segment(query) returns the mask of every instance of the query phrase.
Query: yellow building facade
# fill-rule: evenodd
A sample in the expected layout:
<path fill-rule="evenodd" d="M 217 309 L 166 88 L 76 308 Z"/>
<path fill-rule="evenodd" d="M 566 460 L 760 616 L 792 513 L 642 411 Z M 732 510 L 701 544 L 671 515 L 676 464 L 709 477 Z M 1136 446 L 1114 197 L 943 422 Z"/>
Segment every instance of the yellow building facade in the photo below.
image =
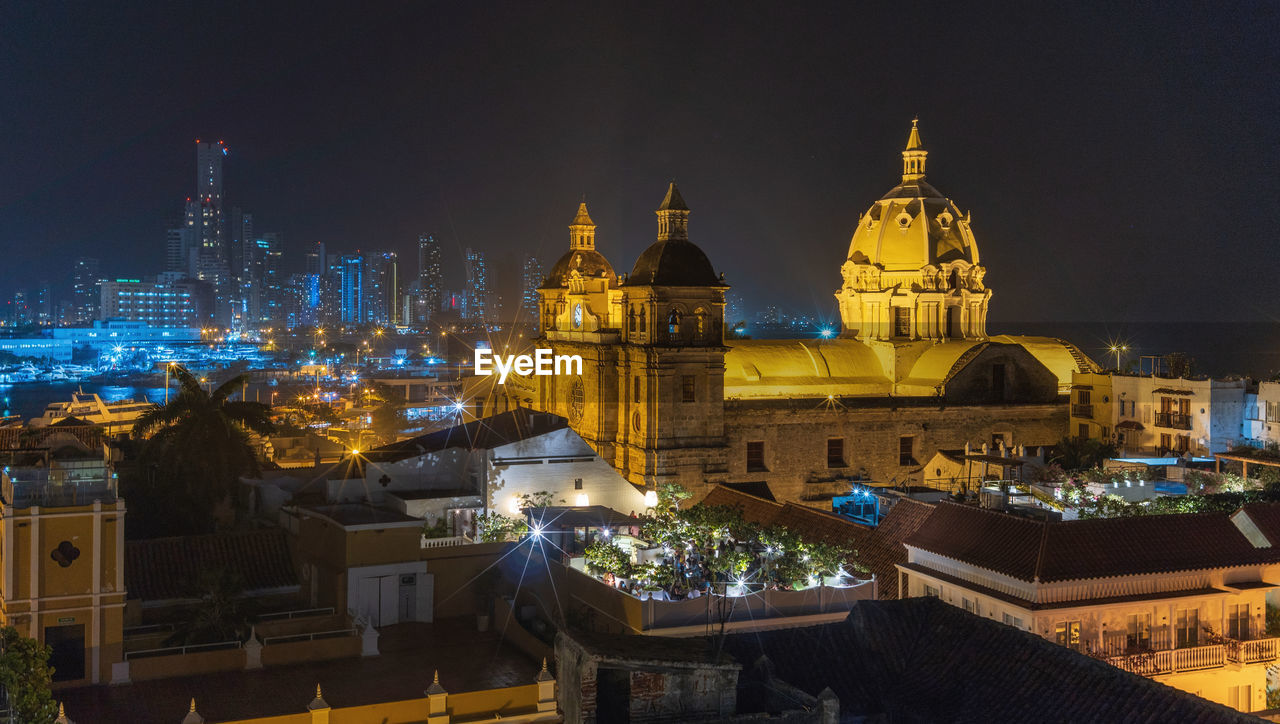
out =
<path fill-rule="evenodd" d="M 115 477 L 102 455 L 80 447 L 12 454 L 3 474 L 3 502 L 0 506 L 0 555 L 3 559 L 3 576 L 0 605 L 0 622 L 51 647 L 55 686 L 72 686 L 110 682 L 113 664 L 122 661 L 125 594 L 123 559 L 125 503 L 116 496 Z"/>

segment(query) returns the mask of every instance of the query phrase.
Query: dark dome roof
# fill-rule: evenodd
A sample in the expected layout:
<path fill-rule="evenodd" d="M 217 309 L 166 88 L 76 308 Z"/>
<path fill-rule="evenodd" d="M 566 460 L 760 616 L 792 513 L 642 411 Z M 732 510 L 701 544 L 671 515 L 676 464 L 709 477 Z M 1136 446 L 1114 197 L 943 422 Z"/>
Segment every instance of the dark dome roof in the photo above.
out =
<path fill-rule="evenodd" d="M 675 239 L 657 241 L 646 249 L 637 260 L 626 284 L 631 286 L 640 285 L 669 286 L 717 286 L 722 285 L 705 253 L 695 244 L 686 240 Z"/>
<path fill-rule="evenodd" d="M 553 266 L 541 288 L 562 288 L 567 286 L 566 278 L 569 272 L 574 269 L 578 269 L 586 277 L 600 277 L 603 271 L 607 277 L 611 288 L 617 287 L 617 277 L 611 265 L 603 255 L 594 249 L 570 249 Z"/>

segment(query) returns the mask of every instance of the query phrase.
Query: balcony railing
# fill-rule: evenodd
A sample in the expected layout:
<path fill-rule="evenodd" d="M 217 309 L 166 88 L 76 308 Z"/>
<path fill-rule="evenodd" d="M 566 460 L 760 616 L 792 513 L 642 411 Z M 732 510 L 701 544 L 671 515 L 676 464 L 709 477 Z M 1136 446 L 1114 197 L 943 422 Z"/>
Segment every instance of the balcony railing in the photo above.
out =
<path fill-rule="evenodd" d="M 1250 664 L 1275 661 L 1280 655 L 1280 638 L 1265 638 L 1256 640 L 1242 641 L 1229 641 L 1226 646 L 1226 658 L 1233 663 Z"/>
<path fill-rule="evenodd" d="M 1157 412 L 1155 415 L 1155 423 L 1156 427 L 1172 429 L 1187 430 L 1191 430 L 1191 416 L 1187 414 L 1174 413 L 1170 412 Z"/>
<path fill-rule="evenodd" d="M 6 503 L 15 508 L 28 508 L 34 506 L 51 507 L 89 505 L 96 501 L 111 503 L 116 500 L 116 482 L 113 477 L 60 475 L 50 476 L 46 470 L 37 472 L 23 470 L 18 472 L 23 478 L 18 479 L 8 475 L 4 476 L 2 491 Z"/>
<path fill-rule="evenodd" d="M 1071 406 L 1071 416 L 1079 418 L 1093 418 L 1093 408 L 1092 404 L 1083 404 L 1073 403 Z"/>
<path fill-rule="evenodd" d="M 1219 644 L 1175 649 L 1142 652 L 1107 658 L 1108 663 L 1132 673 L 1148 676 L 1220 667 L 1226 664 L 1226 646 Z"/>

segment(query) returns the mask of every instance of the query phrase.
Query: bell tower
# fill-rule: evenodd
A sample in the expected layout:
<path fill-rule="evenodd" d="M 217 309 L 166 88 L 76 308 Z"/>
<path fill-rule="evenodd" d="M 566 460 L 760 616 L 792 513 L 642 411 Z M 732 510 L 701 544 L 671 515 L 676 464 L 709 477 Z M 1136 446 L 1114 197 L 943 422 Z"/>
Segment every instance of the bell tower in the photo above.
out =
<path fill-rule="evenodd" d="M 726 284 L 714 271 L 705 253 L 689 240 L 688 225 L 690 210 L 673 182 L 656 212 L 658 223 L 657 240 L 641 254 L 622 286 L 622 344 L 618 364 L 618 390 L 616 467 L 633 482 L 650 489 L 667 482 L 679 483 L 699 495 L 710 484 L 724 479 L 727 467 L 723 396 L 724 359 L 723 326 Z"/>

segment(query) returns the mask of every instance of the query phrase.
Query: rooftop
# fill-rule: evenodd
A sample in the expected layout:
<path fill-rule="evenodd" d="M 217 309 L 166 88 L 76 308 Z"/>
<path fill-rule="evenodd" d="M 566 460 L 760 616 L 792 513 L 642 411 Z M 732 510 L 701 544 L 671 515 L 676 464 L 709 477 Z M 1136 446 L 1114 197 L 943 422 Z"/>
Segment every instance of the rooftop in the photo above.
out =
<path fill-rule="evenodd" d="M 379 639 L 380 655 L 278 667 L 138 682 L 129 685 L 89 687 L 58 691 L 54 697 L 65 703 L 68 716 L 79 722 L 129 722 L 133 724 L 175 724 L 187 712 L 189 700 L 194 697 L 205 721 L 214 722 L 301 713 L 314 696 L 317 683 L 323 687 L 324 698 L 333 708 L 421 698 L 437 669 L 442 687 L 453 693 L 531 684 L 542 665 L 502 642 L 499 633 L 476 633 L 473 620 L 445 619 L 432 624 L 406 623 L 382 628 Z"/>
<path fill-rule="evenodd" d="M 345 527 L 362 526 L 372 526 L 403 523 L 423 524 L 422 519 L 407 515 L 397 511 L 361 503 L 341 503 L 339 504 L 298 506 L 299 511 L 315 513 Z"/>
<path fill-rule="evenodd" d="M 553 432 L 568 427 L 566 419 L 552 414 L 535 412 L 524 407 L 514 410 L 410 439 L 372 449 L 361 454 L 364 459 L 381 462 L 389 462 L 412 458 L 450 448 L 479 449 L 491 449 Z"/>
<path fill-rule="evenodd" d="M 839 696 L 841 719 L 914 722 L 936 721 L 1189 722 L 1257 722 L 1253 717 L 1119 669 L 1023 631 L 976 616 L 932 598 L 915 598 L 902 601 L 859 602 L 845 620 L 819 626 L 728 635 L 724 649 L 747 667 L 764 655 L 772 662 L 777 677 L 815 696 L 828 686 Z"/>
<path fill-rule="evenodd" d="M 252 531 L 127 541 L 125 548 L 125 584 L 130 598 L 146 600 L 171 600 L 195 597 L 192 587 L 202 573 L 219 569 L 234 571 L 243 576 L 246 591 L 264 591 L 298 586 L 298 580 L 283 530 L 273 528 Z"/>
<path fill-rule="evenodd" d="M 1034 520 L 946 502 L 940 503 L 918 529 L 903 541 L 907 545 L 1026 581 L 1047 582 L 1230 567 L 1280 561 L 1280 547 L 1255 547 L 1226 513 L 1206 513 L 1140 516 L 1056 522 Z M 1280 503 L 1250 505 L 1250 517 L 1268 539 L 1280 541 Z"/>

